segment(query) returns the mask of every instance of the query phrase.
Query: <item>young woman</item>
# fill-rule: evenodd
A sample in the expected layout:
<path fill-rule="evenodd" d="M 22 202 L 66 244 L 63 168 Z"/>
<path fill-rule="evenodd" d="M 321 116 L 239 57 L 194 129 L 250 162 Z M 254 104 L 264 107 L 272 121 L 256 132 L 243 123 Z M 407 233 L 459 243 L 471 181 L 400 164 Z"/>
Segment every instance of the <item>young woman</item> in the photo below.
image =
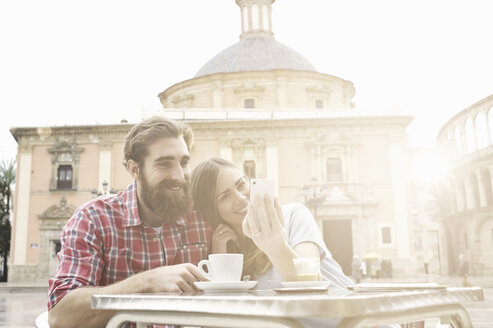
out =
<path fill-rule="evenodd" d="M 331 281 L 333 287 L 345 288 L 353 282 L 345 276 L 339 264 L 333 259 L 324 242 L 311 212 L 301 203 L 291 203 L 281 207 L 277 199 L 273 201 L 267 197 L 258 197 L 249 204 L 249 182 L 238 168 L 224 159 L 212 158 L 201 163 L 192 171 L 192 193 L 196 210 L 213 225 L 212 244 L 212 253 L 244 253 L 244 274 L 248 274 L 259 283 L 257 288 L 263 289 L 269 287 L 269 281 L 296 281 L 296 274 L 293 264 L 293 257 L 320 257 L 321 279 Z"/>

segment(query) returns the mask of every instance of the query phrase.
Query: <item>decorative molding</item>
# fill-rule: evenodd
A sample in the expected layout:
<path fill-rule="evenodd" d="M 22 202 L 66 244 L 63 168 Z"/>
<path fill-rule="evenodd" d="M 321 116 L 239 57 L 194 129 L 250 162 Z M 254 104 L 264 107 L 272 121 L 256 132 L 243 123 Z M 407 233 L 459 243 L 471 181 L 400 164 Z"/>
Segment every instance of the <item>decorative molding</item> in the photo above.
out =
<path fill-rule="evenodd" d="M 35 145 L 25 138 L 21 138 L 23 139 L 18 140 L 18 151 L 21 153 L 32 153 L 33 149 Z"/>
<path fill-rule="evenodd" d="M 185 95 L 179 95 L 174 97 L 171 102 L 173 103 L 176 108 L 191 108 L 195 97 L 194 95 L 183 94 Z"/>
<path fill-rule="evenodd" d="M 39 127 L 37 130 L 37 132 L 40 138 L 40 140 L 44 140 L 49 138 L 52 134 L 52 128 L 50 127 Z"/>
<path fill-rule="evenodd" d="M 122 124 L 108 125 L 76 126 L 51 127 L 51 135 L 48 139 L 51 140 L 70 140 L 77 136 L 78 143 L 87 142 L 94 143 L 102 139 L 106 140 L 110 140 L 114 142 L 121 142 L 129 132 L 134 125 L 130 123 L 120 123 Z M 10 130 L 13 137 L 17 140 L 18 144 L 32 144 L 40 141 L 44 141 L 44 144 L 49 144 L 46 139 L 42 140 L 38 131 L 38 128 L 26 127 L 28 128 L 13 128 Z"/>
<path fill-rule="evenodd" d="M 67 201 L 65 197 L 62 197 L 59 204 L 54 204 L 47 209 L 41 214 L 37 217 L 42 220 L 59 220 L 61 219 L 66 220 L 72 216 L 76 209 L 74 205 L 67 204 Z"/>
<path fill-rule="evenodd" d="M 231 142 L 233 163 L 234 163 L 240 167 L 242 167 L 242 163 L 246 160 L 252 160 L 256 162 L 257 173 L 259 177 L 264 177 L 265 173 L 266 143 L 264 139 L 240 138 L 242 139 L 233 139 Z"/>
<path fill-rule="evenodd" d="M 72 165 L 72 190 L 77 190 L 78 186 L 79 165 L 80 159 L 80 154 L 85 148 L 77 146 L 76 140 L 70 142 L 65 139 L 59 140 L 47 151 L 51 154 L 51 159 L 52 169 L 50 183 L 50 190 L 57 190 L 58 169 L 59 165 L 68 164 Z"/>
<path fill-rule="evenodd" d="M 326 85 L 325 86 L 321 85 L 316 85 L 312 86 L 307 86 L 305 89 L 307 93 L 308 94 L 313 97 L 321 97 L 326 99 L 333 93 L 333 89 L 330 87 Z"/>
<path fill-rule="evenodd" d="M 263 94 L 265 90 L 265 87 L 261 86 L 253 85 L 241 85 L 241 86 L 234 88 L 233 89 L 235 96 L 238 101 L 241 101 L 247 98 L 253 98 L 259 100 L 261 99 Z"/>
<path fill-rule="evenodd" d="M 97 143 L 99 144 L 98 145 L 100 150 L 112 150 L 112 149 L 114 143 L 110 141 L 101 141 Z"/>

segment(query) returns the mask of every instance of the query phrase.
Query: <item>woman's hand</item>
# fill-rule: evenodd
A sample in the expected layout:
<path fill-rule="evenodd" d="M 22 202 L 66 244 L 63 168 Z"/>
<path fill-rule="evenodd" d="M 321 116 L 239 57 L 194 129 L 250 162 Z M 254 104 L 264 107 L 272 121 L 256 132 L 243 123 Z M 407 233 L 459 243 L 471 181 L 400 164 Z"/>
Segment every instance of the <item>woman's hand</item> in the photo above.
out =
<path fill-rule="evenodd" d="M 257 196 L 252 203 L 248 204 L 248 213 L 242 224 L 242 230 L 246 236 L 253 240 L 257 247 L 260 249 L 270 257 L 276 256 L 276 252 L 282 252 L 287 245 L 285 234 L 284 221 L 281 208 L 277 198 L 273 201 L 268 195 L 264 195 L 264 197 Z"/>
<path fill-rule="evenodd" d="M 237 236 L 233 229 L 224 224 L 219 224 L 214 231 L 212 235 L 212 253 L 228 253 L 227 247 L 228 241 L 232 241 L 237 244 L 238 240 Z"/>

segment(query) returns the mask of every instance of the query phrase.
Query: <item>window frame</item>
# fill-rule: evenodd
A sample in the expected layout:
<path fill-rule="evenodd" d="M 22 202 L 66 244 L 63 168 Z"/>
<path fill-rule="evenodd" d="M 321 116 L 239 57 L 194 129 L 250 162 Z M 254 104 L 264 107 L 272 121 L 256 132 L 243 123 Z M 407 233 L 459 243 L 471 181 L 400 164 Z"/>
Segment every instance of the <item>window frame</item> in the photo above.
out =
<path fill-rule="evenodd" d="M 77 145 L 75 141 L 71 141 L 63 140 L 64 141 L 59 141 L 52 147 L 47 150 L 51 155 L 51 170 L 50 187 L 50 191 L 65 190 L 63 191 L 73 190 L 77 190 L 78 188 L 79 165 L 80 161 L 80 153 L 85 149 Z M 59 167 L 64 165 L 70 165 L 72 168 L 72 183 L 71 188 L 64 188 L 60 189 L 58 186 L 58 177 Z"/>
<path fill-rule="evenodd" d="M 244 98 L 243 101 L 243 108 L 246 109 L 255 109 L 256 107 L 256 99 L 252 97 L 247 97 L 249 98 Z M 247 107 L 247 101 L 251 101 L 253 106 L 254 107 Z"/>
<path fill-rule="evenodd" d="M 248 179 L 251 179 L 256 178 L 256 162 L 253 160 L 244 160 L 243 163 L 243 171 L 245 175 Z M 250 175 L 247 168 L 249 167 L 253 168 L 253 175 Z M 251 166 L 246 164 L 251 164 L 249 163 L 253 164 Z"/>
<path fill-rule="evenodd" d="M 73 166 L 69 164 L 62 164 L 58 166 L 57 171 L 57 190 L 71 190 L 73 185 Z M 70 173 L 70 179 L 67 178 L 68 174 L 66 173 Z M 63 174 L 63 178 L 61 178 L 62 173 Z"/>
<path fill-rule="evenodd" d="M 377 225 L 378 237 L 378 244 L 379 248 L 395 248 L 396 246 L 395 227 L 393 223 L 378 223 Z M 389 229 L 390 239 L 391 237 L 390 243 L 384 243 L 383 238 L 383 229 L 387 229 L 388 228 Z"/>
<path fill-rule="evenodd" d="M 344 181 L 344 177 L 343 162 L 342 158 L 338 156 L 335 156 L 331 157 L 326 157 L 324 162 L 325 166 L 325 180 L 328 182 L 340 182 Z M 338 176 L 341 179 L 333 179 L 329 178 L 336 175 L 334 174 L 329 174 L 329 161 L 332 160 L 337 160 L 338 162 L 338 170 L 339 168 Z"/>

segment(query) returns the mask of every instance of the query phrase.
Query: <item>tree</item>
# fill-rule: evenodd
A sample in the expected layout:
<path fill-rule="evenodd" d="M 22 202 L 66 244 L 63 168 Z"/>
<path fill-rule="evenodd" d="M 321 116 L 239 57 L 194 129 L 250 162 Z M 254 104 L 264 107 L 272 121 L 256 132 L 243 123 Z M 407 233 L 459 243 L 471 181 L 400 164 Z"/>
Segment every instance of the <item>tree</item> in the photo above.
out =
<path fill-rule="evenodd" d="M 15 160 L 5 161 L 0 162 L 0 255 L 3 259 L 3 267 L 2 274 L 0 278 L 0 281 L 6 281 L 8 273 L 7 261 L 10 250 L 11 229 L 10 218 L 10 209 L 12 193 L 12 186 L 15 182 Z"/>

